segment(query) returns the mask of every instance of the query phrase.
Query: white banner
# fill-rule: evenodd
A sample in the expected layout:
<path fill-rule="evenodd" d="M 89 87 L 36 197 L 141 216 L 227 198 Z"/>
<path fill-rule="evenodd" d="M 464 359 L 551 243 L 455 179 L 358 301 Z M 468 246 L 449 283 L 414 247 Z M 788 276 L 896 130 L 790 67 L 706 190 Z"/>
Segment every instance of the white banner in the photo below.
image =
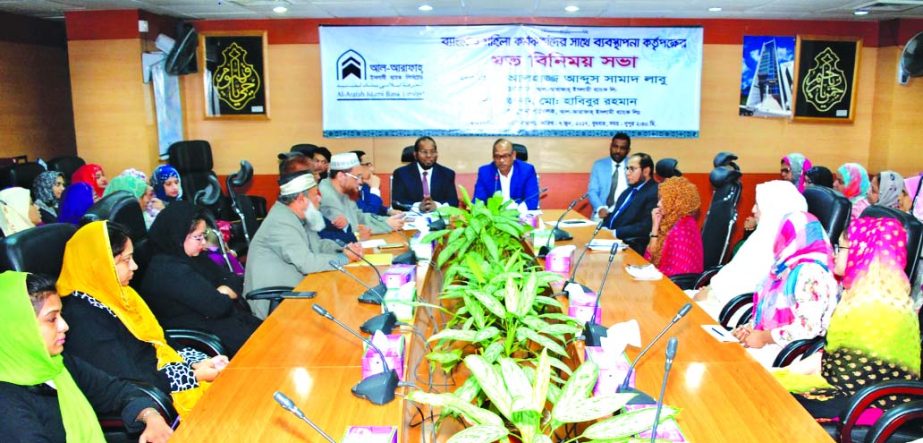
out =
<path fill-rule="evenodd" d="M 702 27 L 575 27 L 519 25 L 488 25 L 480 26 L 320 26 L 324 137 L 417 136 L 610 136 L 620 130 L 636 137 L 698 138 L 703 36 Z"/>

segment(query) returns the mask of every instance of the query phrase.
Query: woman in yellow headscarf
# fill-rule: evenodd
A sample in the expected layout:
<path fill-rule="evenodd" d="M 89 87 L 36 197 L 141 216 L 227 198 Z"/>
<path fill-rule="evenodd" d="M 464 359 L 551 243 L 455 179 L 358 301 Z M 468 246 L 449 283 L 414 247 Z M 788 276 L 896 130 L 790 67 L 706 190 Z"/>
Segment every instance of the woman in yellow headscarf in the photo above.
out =
<path fill-rule="evenodd" d="M 163 330 L 143 300 L 128 284 L 137 268 L 133 258 L 133 246 L 126 230 L 117 224 L 100 221 L 88 224 L 77 231 L 66 246 L 62 271 L 57 284 L 58 292 L 64 296 L 64 315 L 70 320 L 71 332 L 65 350 L 116 377 L 141 380 L 171 393 L 175 407 L 181 416 L 190 411 L 209 383 L 215 379 L 227 360 L 223 355 L 209 360 L 203 355 L 182 355 L 167 344 Z"/>

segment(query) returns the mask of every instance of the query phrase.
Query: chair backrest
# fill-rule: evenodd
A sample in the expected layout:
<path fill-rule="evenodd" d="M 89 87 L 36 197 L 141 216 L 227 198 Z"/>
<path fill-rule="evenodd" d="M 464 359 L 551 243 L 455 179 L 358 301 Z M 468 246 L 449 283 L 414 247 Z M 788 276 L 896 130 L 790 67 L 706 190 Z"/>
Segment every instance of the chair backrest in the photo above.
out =
<path fill-rule="evenodd" d="M 411 146 L 404 147 L 401 156 L 401 163 L 410 163 L 415 161 L 415 155 L 414 157 L 415 148 L 412 144 Z"/>
<path fill-rule="evenodd" d="M 513 143 L 512 146 L 514 151 L 516 155 L 516 159 L 523 161 L 528 161 L 528 151 L 526 146 L 518 143 Z"/>
<path fill-rule="evenodd" d="M 147 231 L 139 200 L 127 191 L 117 191 L 103 197 L 91 206 L 80 222 L 84 223 L 101 220 L 108 220 L 122 224 L 129 229 L 132 241 L 136 244 L 147 237 Z"/>
<path fill-rule="evenodd" d="M 84 160 L 78 156 L 62 156 L 51 159 L 47 163 L 49 170 L 57 171 L 61 172 L 65 179 L 65 183 L 70 183 L 70 179 L 74 172 L 82 166 L 86 164 Z"/>
<path fill-rule="evenodd" d="M 22 231 L 0 240 L 0 270 L 5 271 L 10 270 L 44 274 L 55 278 L 59 276 L 62 267 L 64 250 L 67 242 L 77 230 L 77 226 L 67 223 L 53 223 L 39 226 Z"/>
<path fill-rule="evenodd" d="M 803 195 L 806 201 L 809 213 L 817 217 L 827 233 L 832 245 L 837 244 L 839 238 L 849 221 L 851 213 L 851 202 L 839 192 L 833 189 L 821 186 L 810 185 L 805 188 Z"/>
<path fill-rule="evenodd" d="M 862 212 L 861 217 L 892 218 L 899 220 L 903 225 L 908 237 L 907 242 L 907 262 L 905 269 L 908 278 L 910 279 L 911 287 L 915 287 L 915 281 L 917 265 L 920 259 L 921 247 L 923 247 L 923 224 L 911 214 L 891 208 L 875 205 L 871 205 Z"/>
<path fill-rule="evenodd" d="M 199 191 L 205 190 L 205 199 L 200 202 L 206 206 L 212 206 L 216 204 L 221 195 L 221 188 L 216 175 L 213 171 L 213 159 L 210 144 L 205 140 L 177 141 L 168 148 L 170 165 L 177 169 L 180 175 L 184 199 L 191 202 L 196 202 L 195 197 Z"/>
<path fill-rule="evenodd" d="M 31 189 L 35 178 L 40 174 L 45 171 L 45 168 L 38 164 L 33 162 L 28 162 L 24 163 L 18 163 L 3 167 L 0 171 L 0 187 L 4 188 L 11 187 L 22 187 L 27 189 Z"/>
<path fill-rule="evenodd" d="M 704 246 L 704 265 L 705 269 L 719 265 L 723 263 L 733 227 L 737 219 L 737 208 L 741 194 L 740 173 L 731 168 L 725 167 L 720 167 L 713 170 L 710 177 L 714 189 L 712 198 L 702 229 L 702 240 Z"/>

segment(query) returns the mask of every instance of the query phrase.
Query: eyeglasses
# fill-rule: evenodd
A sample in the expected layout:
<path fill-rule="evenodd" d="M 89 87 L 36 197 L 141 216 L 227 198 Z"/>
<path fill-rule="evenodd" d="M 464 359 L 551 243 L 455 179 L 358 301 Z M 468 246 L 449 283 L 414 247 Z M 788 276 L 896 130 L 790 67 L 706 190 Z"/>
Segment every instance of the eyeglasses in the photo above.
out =
<path fill-rule="evenodd" d="M 834 245 L 834 252 L 835 256 L 837 254 L 841 251 L 848 251 L 850 248 L 847 246 L 842 246 L 838 244 L 836 245 Z"/>
<path fill-rule="evenodd" d="M 370 167 L 374 164 L 371 162 L 363 162 L 365 163 L 360 163 L 361 166 L 368 167 Z"/>
<path fill-rule="evenodd" d="M 494 154 L 493 157 L 496 161 L 497 160 L 509 159 L 513 157 L 513 153 L 509 153 L 505 154 Z"/>
<path fill-rule="evenodd" d="M 786 174 L 791 173 L 791 170 L 787 168 L 784 168 L 780 169 L 780 171 L 782 174 Z"/>
<path fill-rule="evenodd" d="M 359 182 L 363 181 L 362 180 L 361 178 L 348 172 L 344 172 L 345 175 L 358 181 Z"/>
<path fill-rule="evenodd" d="M 190 236 L 190 240 L 191 239 L 198 242 L 204 242 L 205 240 L 205 235 L 204 233 L 202 234 L 194 235 Z"/>

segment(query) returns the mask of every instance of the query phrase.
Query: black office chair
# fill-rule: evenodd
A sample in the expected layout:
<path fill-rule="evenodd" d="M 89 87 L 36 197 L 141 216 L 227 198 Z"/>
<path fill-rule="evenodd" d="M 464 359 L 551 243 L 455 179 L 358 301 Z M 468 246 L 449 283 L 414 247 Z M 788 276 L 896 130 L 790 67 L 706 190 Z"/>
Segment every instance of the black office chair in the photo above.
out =
<path fill-rule="evenodd" d="M 86 164 L 84 160 L 80 157 L 75 155 L 70 156 L 62 156 L 56 157 L 46 162 L 49 170 L 61 172 L 64 177 L 66 185 L 70 183 L 70 179 L 74 172 L 82 166 Z"/>
<path fill-rule="evenodd" d="M 681 171 L 677 168 L 678 162 L 676 159 L 670 158 L 664 158 L 656 162 L 655 169 L 655 174 L 665 180 L 669 178 L 674 177 L 682 176 Z"/>
<path fill-rule="evenodd" d="M 800 359 L 807 357 L 822 349 L 826 344 L 825 336 L 819 336 L 811 339 L 801 339 L 792 341 L 783 348 L 776 357 L 771 367 L 785 367 Z"/>
<path fill-rule="evenodd" d="M 4 238 L 0 242 L 0 271 L 24 271 L 42 274 L 57 278 L 62 268 L 64 249 L 67 242 L 77 230 L 76 226 L 68 223 L 52 223 L 25 230 Z"/>
<path fill-rule="evenodd" d="M 907 262 L 905 268 L 905 272 L 910 281 L 912 288 L 916 284 L 915 280 L 917 267 L 923 245 L 923 224 L 911 214 L 891 208 L 873 205 L 867 208 L 862 212 L 861 217 L 890 218 L 896 219 L 902 223 L 904 228 L 907 233 Z"/>
<path fill-rule="evenodd" d="M 46 170 L 42 165 L 32 162 L 14 164 L 0 168 L 0 188 L 19 187 L 31 189 L 34 181 L 37 176 Z"/>
<path fill-rule="evenodd" d="M 726 329 L 730 331 L 749 322 L 752 317 L 753 297 L 754 293 L 745 293 L 732 298 L 722 309 L 719 315 L 719 323 Z"/>
<path fill-rule="evenodd" d="M 403 148 L 400 161 L 403 163 L 411 163 L 415 161 L 415 147 L 411 145 Z"/>
<path fill-rule="evenodd" d="M 174 142 L 168 149 L 170 165 L 177 169 L 180 175 L 184 199 L 209 209 L 216 213 L 220 213 L 220 206 L 221 188 L 216 175 L 213 171 L 213 159 L 210 144 L 203 140 Z"/>
<path fill-rule="evenodd" d="M 132 379 L 131 383 L 153 400 L 157 411 L 165 420 L 169 424 L 174 423 L 179 416 L 173 405 L 171 397 L 152 385 Z M 124 424 L 120 416 L 104 416 L 97 417 L 104 434 L 104 438 L 107 443 L 126 443 L 138 441 L 138 435 L 130 434 L 126 431 Z"/>
<path fill-rule="evenodd" d="M 528 161 L 528 150 L 526 146 L 518 143 L 512 143 L 512 147 L 516 155 L 516 159 L 523 161 Z"/>
<path fill-rule="evenodd" d="M 108 220 L 124 225 L 128 230 L 133 243 L 137 244 L 147 237 L 147 230 L 139 200 L 133 195 L 127 191 L 116 191 L 105 196 L 91 206 L 81 220 L 82 225 L 93 221 Z"/>
<path fill-rule="evenodd" d="M 319 147 L 313 144 L 307 143 L 303 143 L 301 144 L 296 144 L 291 147 L 290 152 L 298 152 L 310 158 L 313 158 L 314 151 Z"/>
<path fill-rule="evenodd" d="M 804 189 L 803 195 L 807 203 L 808 212 L 817 217 L 827 233 L 831 243 L 836 244 L 849 222 L 851 213 L 851 202 L 844 196 L 834 189 L 820 186 L 810 185 Z"/>

